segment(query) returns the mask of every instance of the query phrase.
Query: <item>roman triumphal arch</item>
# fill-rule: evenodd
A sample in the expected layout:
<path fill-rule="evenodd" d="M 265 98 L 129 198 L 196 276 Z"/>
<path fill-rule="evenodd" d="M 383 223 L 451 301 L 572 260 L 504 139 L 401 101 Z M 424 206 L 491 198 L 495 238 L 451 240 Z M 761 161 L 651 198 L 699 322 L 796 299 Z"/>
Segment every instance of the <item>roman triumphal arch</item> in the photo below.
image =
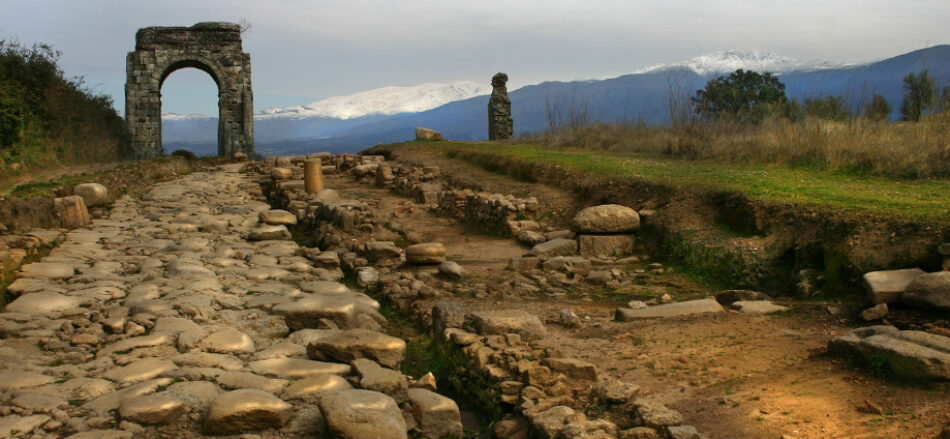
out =
<path fill-rule="evenodd" d="M 163 152 L 161 138 L 161 87 L 168 75 L 181 68 L 194 67 L 207 72 L 217 85 L 219 104 L 218 127 L 218 156 L 230 156 L 237 152 L 242 152 L 253 158 L 253 96 L 251 86 L 250 55 L 243 52 L 240 26 L 232 23 L 209 22 L 197 24 L 191 27 L 145 27 L 136 32 L 136 50 L 127 54 L 126 121 L 131 137 L 132 159 L 143 159 L 161 156 Z"/>

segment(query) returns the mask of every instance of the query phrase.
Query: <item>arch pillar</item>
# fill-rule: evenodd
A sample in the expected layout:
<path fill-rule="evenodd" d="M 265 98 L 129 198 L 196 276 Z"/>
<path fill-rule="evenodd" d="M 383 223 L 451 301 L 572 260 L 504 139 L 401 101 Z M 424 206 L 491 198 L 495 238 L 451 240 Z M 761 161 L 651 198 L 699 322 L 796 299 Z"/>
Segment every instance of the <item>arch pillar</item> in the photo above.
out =
<path fill-rule="evenodd" d="M 239 25 L 230 23 L 199 23 L 191 27 L 149 27 L 141 29 L 136 33 L 136 49 L 127 55 L 126 121 L 131 137 L 131 154 L 133 159 L 146 159 L 161 156 L 163 152 L 161 140 L 161 86 L 169 74 L 180 68 L 193 67 L 206 71 L 218 86 L 219 107 L 218 156 L 231 156 L 237 151 L 254 156 L 253 131 L 253 96 L 251 84 L 250 55 L 243 52 Z"/>

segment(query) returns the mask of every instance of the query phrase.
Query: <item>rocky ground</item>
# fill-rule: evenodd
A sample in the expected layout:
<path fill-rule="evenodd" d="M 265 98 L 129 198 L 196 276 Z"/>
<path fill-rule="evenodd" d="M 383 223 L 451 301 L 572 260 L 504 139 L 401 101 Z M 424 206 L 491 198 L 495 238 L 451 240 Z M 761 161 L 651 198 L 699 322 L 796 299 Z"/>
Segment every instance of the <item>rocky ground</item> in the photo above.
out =
<path fill-rule="evenodd" d="M 635 257 L 577 257 L 579 239 L 540 220 L 548 206 L 580 205 L 568 195 L 547 189 L 550 199 L 532 200 L 529 186 L 518 197 L 471 199 L 467 209 L 454 211 L 423 193 L 412 195 L 412 174 L 430 184 L 440 184 L 439 170 L 394 164 L 395 176 L 341 160 L 326 166 L 326 197 L 297 198 L 302 188 L 300 159 L 252 166 L 230 164 L 158 184 L 140 199 L 116 199 L 105 218 L 65 234 L 65 240 L 38 263 L 24 265 L 8 290 L 11 301 L 0 315 L 0 437 L 138 438 L 220 436 L 253 438 L 339 437 L 354 438 L 459 435 L 463 426 L 455 402 L 433 391 L 467 383 L 435 382 L 431 375 L 407 376 L 399 371 L 408 347 L 381 314 L 379 300 L 425 322 L 446 346 L 439 352 L 461 380 L 474 383 L 484 375 L 486 392 L 468 394 L 488 408 L 518 413 L 494 424 L 498 437 L 567 437 L 850 438 L 935 437 L 950 415 L 945 386 L 928 382 L 894 384 L 825 353 L 828 341 L 853 329 L 855 322 L 829 312 L 829 304 L 777 301 L 790 309 L 755 312 L 759 304 L 733 307 L 735 299 L 762 299 L 745 295 L 702 301 L 700 311 L 646 320 L 636 313 L 675 313 L 662 305 L 719 294 L 634 250 Z M 542 224 L 536 230 L 525 222 L 516 239 L 493 230 L 520 210 Z M 558 256 L 566 241 L 533 250 L 531 246 L 561 239 L 574 242 L 574 251 Z M 40 232 L 36 237 L 56 243 L 58 232 Z M 287 225 L 306 243 L 305 248 L 292 241 Z M 352 283 L 342 284 L 344 272 L 353 273 Z M 495 189 L 507 183 L 494 175 Z M 495 218 L 511 204 L 515 210 Z"/>

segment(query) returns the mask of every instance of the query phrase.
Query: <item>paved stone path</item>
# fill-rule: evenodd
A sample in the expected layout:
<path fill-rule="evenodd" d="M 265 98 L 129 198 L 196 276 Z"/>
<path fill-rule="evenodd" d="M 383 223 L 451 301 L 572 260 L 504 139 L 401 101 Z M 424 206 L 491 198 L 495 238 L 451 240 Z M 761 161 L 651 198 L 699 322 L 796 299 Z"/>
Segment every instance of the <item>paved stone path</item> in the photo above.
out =
<path fill-rule="evenodd" d="M 240 163 L 158 184 L 139 201 L 125 196 L 115 202 L 108 219 L 94 221 L 90 227 L 68 233 L 65 241 L 40 262 L 24 266 L 10 290 L 15 298 L 0 315 L 0 437 L 78 438 L 201 437 L 201 433 L 234 434 L 250 431 L 265 437 L 320 437 L 329 431 L 341 437 L 407 437 L 406 403 L 379 392 L 352 388 L 361 381 L 350 376 L 397 370 L 406 346 L 402 341 L 378 332 L 385 323 L 375 301 L 333 281 L 340 273 L 314 267 L 280 225 L 258 225 L 260 214 L 271 207 L 249 195 L 256 184 L 240 173 Z M 397 393 L 405 394 L 406 377 L 396 373 Z M 383 436 L 366 426 L 388 425 Z M 370 365 L 357 366 L 353 359 L 371 359 Z M 321 397 L 335 391 L 334 404 Z M 361 410 L 340 402 L 353 400 Z M 302 328 L 290 334 L 289 323 Z"/>

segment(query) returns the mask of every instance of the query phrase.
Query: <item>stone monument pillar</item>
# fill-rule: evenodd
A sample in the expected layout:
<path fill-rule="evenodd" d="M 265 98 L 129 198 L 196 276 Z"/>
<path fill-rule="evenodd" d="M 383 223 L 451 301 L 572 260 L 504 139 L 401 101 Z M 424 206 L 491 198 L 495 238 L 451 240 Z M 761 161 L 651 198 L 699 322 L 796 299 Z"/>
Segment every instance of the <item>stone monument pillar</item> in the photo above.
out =
<path fill-rule="evenodd" d="M 511 102 L 507 92 L 506 84 L 508 80 L 507 74 L 503 73 L 498 73 L 492 77 L 492 83 L 493 91 L 490 99 L 488 108 L 489 140 L 500 140 L 509 139 L 513 132 L 513 120 L 511 114 Z"/>

